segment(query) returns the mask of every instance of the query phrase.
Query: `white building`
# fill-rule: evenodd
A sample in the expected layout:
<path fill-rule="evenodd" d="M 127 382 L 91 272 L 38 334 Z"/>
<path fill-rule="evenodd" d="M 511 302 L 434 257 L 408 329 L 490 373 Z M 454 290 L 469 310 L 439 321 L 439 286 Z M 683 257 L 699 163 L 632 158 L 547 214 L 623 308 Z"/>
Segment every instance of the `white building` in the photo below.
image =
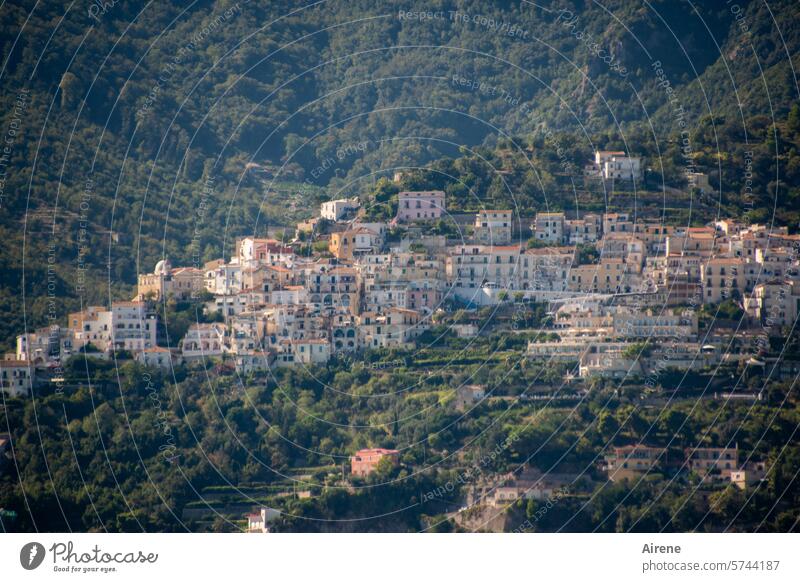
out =
<path fill-rule="evenodd" d="M 242 287 L 242 267 L 237 263 L 231 263 L 225 264 L 220 261 L 215 264 L 206 265 L 205 278 L 205 289 L 211 293 L 217 295 L 230 295 L 241 291 Z"/>
<path fill-rule="evenodd" d="M 355 213 L 360 208 L 360 201 L 356 198 L 350 199 L 339 199 L 321 203 L 320 212 L 321 217 L 333 222 L 337 222 Z"/>
<path fill-rule="evenodd" d="M 0 391 L 8 396 L 25 396 L 30 394 L 35 376 L 35 369 L 32 362 L 25 360 L 0 360 Z"/>
<path fill-rule="evenodd" d="M 141 302 L 124 301 L 112 303 L 112 317 L 113 327 L 112 336 L 113 348 L 136 352 L 156 346 L 156 340 L 157 328 L 155 315 L 149 313 L 146 304 Z"/>
<path fill-rule="evenodd" d="M 292 248 L 283 244 L 279 241 L 274 239 L 246 237 L 237 241 L 237 252 L 236 263 L 244 267 L 255 266 L 260 264 L 271 265 L 282 265 L 290 262 L 294 260 L 294 252 Z"/>
<path fill-rule="evenodd" d="M 304 338 L 306 339 L 286 340 L 279 343 L 279 350 L 276 360 L 276 365 L 281 366 L 287 366 L 299 364 L 304 365 L 317 365 L 327 363 L 330 358 L 331 353 L 329 341 L 324 339 Z"/>
<path fill-rule="evenodd" d="M 290 285 L 282 289 L 276 290 L 269 293 L 269 303 L 277 305 L 302 305 L 307 303 L 310 301 L 308 292 L 305 287 L 298 285 Z"/>
<path fill-rule="evenodd" d="M 474 226 L 474 237 L 476 241 L 482 244 L 487 244 L 506 245 L 510 244 L 512 237 L 512 226 L 513 212 L 510 210 L 481 210 L 476 215 Z"/>
<path fill-rule="evenodd" d="M 17 336 L 16 343 L 16 351 L 15 355 L 17 360 L 30 360 L 36 366 L 42 366 L 57 361 L 62 361 L 73 354 L 73 343 L 74 335 L 72 330 L 55 325 L 38 329 L 34 332 Z"/>
<path fill-rule="evenodd" d="M 598 214 L 587 213 L 582 218 L 567 220 L 564 221 L 564 235 L 565 243 L 571 245 L 594 243 L 601 237 L 601 218 Z"/>
<path fill-rule="evenodd" d="M 565 221 L 565 217 L 563 212 L 541 212 L 536 214 L 534 225 L 535 236 L 536 240 L 557 244 L 562 244 L 564 239 Z"/>
<path fill-rule="evenodd" d="M 226 338 L 226 331 L 224 325 L 219 323 L 212 323 L 208 324 L 192 324 L 183 339 L 181 345 L 183 358 L 200 358 L 218 356 L 222 355 L 226 350 L 225 340 Z"/>
<path fill-rule="evenodd" d="M 242 374 L 247 374 L 253 372 L 261 372 L 269 370 L 276 357 L 275 351 L 271 350 L 252 350 L 250 351 L 236 353 L 234 357 L 234 361 L 237 373 Z"/>
<path fill-rule="evenodd" d="M 135 356 L 136 361 L 146 366 L 163 369 L 170 369 L 173 359 L 171 351 L 167 348 L 156 346 L 155 347 L 147 348 L 136 353 Z"/>
<path fill-rule="evenodd" d="M 632 181 L 640 179 L 641 175 L 641 158 L 628 156 L 624 151 L 595 151 L 595 167 L 599 172 L 602 178 L 606 180 L 613 180 Z"/>
<path fill-rule="evenodd" d="M 259 511 L 255 513 L 247 514 L 248 524 L 247 533 L 269 533 L 269 524 L 277 519 L 280 515 L 280 511 L 266 507 L 261 507 Z"/>
<path fill-rule="evenodd" d="M 114 349 L 121 350 L 137 351 L 156 346 L 157 322 L 155 315 L 148 312 L 147 303 L 134 301 L 113 302 L 110 311 L 97 306 L 91 306 L 82 312 L 71 313 L 68 317 L 68 326 L 73 335 L 75 350 L 79 349 L 91 343 L 101 352 L 110 351 Z"/>

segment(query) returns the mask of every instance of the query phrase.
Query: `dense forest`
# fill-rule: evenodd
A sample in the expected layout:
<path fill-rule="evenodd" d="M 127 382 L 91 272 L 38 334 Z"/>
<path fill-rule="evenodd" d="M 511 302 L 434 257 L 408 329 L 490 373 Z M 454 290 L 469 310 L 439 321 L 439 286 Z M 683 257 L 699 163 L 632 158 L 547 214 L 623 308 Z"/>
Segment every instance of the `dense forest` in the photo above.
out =
<path fill-rule="evenodd" d="M 789 531 L 798 518 L 800 484 L 795 477 L 800 457 L 794 443 L 799 422 L 796 393 L 790 382 L 772 382 L 765 400 L 752 406 L 699 398 L 710 391 L 704 379 L 695 386 L 680 373 L 663 375 L 664 387 L 680 386 L 683 399 L 663 408 L 640 406 L 639 388 L 600 382 L 579 402 L 558 402 L 558 393 L 537 403 L 519 397 L 560 381 L 565 371 L 557 365 L 527 362 L 505 334 L 495 333 L 470 346 L 469 354 L 433 349 L 368 355 L 365 362 L 335 361 L 325 367 L 280 370 L 266 378 L 241 377 L 209 363 L 182 368 L 174 375 L 157 373 L 131 362 L 106 362 L 73 358 L 66 370 L 64 390 L 44 392 L 34 401 L 8 401 L 7 419 L 16 428 L 15 462 L 0 482 L 0 501 L 18 517 L 1 523 L 14 530 L 65 531 L 235 531 L 242 527 L 241 516 L 251 505 L 264 504 L 283 509 L 275 531 L 452 531 L 453 523 L 445 517 L 471 482 L 454 480 L 465 467 L 481 466 L 485 473 L 517 470 L 528 462 L 549 471 L 575 470 L 603 485 L 591 497 L 578 489 L 537 524 L 536 531 L 755 531 Z M 719 488 L 710 501 L 671 469 L 653 472 L 634 487 L 606 482 L 596 464 L 605 444 L 646 440 L 653 445 L 667 446 L 677 458 L 687 445 L 720 446 L 735 441 L 745 452 L 772 464 L 769 481 L 752 491 Z M 343 467 L 353 450 L 378 444 L 401 450 L 401 463 L 349 484 L 343 478 Z M 452 406 L 453 387 L 467 381 L 485 383 L 491 398 L 465 415 Z M 513 505 L 509 519 L 521 522 L 536 512 L 536 501 Z M 449 483 L 446 496 L 425 495 Z M 308 490 L 308 499 L 295 493 Z"/>

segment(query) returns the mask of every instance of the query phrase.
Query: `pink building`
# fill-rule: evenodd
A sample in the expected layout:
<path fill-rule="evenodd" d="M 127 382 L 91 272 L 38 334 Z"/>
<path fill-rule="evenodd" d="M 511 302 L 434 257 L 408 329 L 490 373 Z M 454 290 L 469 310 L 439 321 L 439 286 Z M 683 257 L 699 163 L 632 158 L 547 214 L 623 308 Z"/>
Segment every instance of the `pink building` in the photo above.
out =
<path fill-rule="evenodd" d="M 376 448 L 374 449 L 363 449 L 358 451 L 350 458 L 351 462 L 351 473 L 355 476 L 363 477 L 368 475 L 374 471 L 381 460 L 385 457 L 389 457 L 395 466 L 399 464 L 399 451 L 391 449 Z"/>
<path fill-rule="evenodd" d="M 398 208 L 397 215 L 395 219 L 398 222 L 412 222 L 428 220 L 436 220 L 442 217 L 445 210 L 445 193 L 442 191 L 428 191 L 410 192 L 407 191 L 398 193 Z"/>

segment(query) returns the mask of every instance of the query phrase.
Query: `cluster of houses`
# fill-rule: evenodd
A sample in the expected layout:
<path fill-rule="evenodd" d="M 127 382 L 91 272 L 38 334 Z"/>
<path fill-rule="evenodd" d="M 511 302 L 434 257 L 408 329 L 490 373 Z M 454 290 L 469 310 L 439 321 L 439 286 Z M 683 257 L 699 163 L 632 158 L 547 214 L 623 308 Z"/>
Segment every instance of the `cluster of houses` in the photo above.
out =
<path fill-rule="evenodd" d="M 649 446 L 642 444 L 635 444 L 614 448 L 606 454 L 602 466 L 611 481 L 636 481 L 646 474 L 671 468 L 690 471 L 705 484 L 729 483 L 741 489 L 745 489 L 754 485 L 765 479 L 767 475 L 767 468 L 764 461 L 742 460 L 738 445 L 723 447 L 691 447 L 684 450 L 683 456 L 669 455 L 666 448 Z"/>
<path fill-rule="evenodd" d="M 744 312 L 741 334 L 755 339 L 756 354 L 770 336 L 780 335 L 797 320 L 800 303 L 800 264 L 798 260 L 799 236 L 789 234 L 786 228 L 748 224 L 724 219 L 702 227 L 681 227 L 631 220 L 626 213 L 586 214 L 581 219 L 569 220 L 561 213 L 537 214 L 535 226 L 536 239 L 547 244 L 593 244 L 599 253 L 598 261 L 570 268 L 563 255 L 572 256 L 571 247 L 549 246 L 538 250 L 550 257 L 539 270 L 538 287 L 559 292 L 549 297 L 553 326 L 560 340 L 529 344 L 528 353 L 533 358 L 578 362 L 580 377 L 656 377 L 665 367 L 681 370 L 700 369 L 720 363 L 721 359 L 750 359 L 755 350 L 730 351 L 730 330 L 698 333 L 698 313 L 701 307 L 731 301 Z M 648 341 L 648 349 L 631 353 L 631 342 Z M 784 372 L 797 373 L 797 368 Z"/>
<path fill-rule="evenodd" d="M 738 445 L 723 447 L 689 447 L 677 454 L 665 448 L 636 444 L 623 446 L 611 447 L 597 467 L 611 482 L 635 482 L 650 474 L 668 472 L 682 472 L 686 475 L 693 475 L 702 487 L 697 493 L 701 497 L 719 486 L 731 485 L 744 490 L 757 485 L 767 478 L 767 468 L 764 461 L 744 460 Z M 532 500 L 543 501 L 557 499 L 559 495 L 567 495 L 582 491 L 592 491 L 596 485 L 587 472 L 544 472 L 532 466 L 525 466 L 516 471 L 503 474 L 489 475 L 467 488 L 465 500 L 468 508 L 480 505 L 496 508 L 504 508 L 520 500 Z"/>
<path fill-rule="evenodd" d="M 587 474 L 552 472 L 543 472 L 535 467 L 525 466 L 518 471 L 491 476 L 468 488 L 466 494 L 466 507 L 472 507 L 480 504 L 496 508 L 504 507 L 523 499 L 545 500 L 553 498 L 560 492 L 573 491 L 579 488 L 592 489 L 593 483 Z"/>
<path fill-rule="evenodd" d="M 368 222 L 357 198 L 322 203 L 320 218 L 298 224 L 298 236 L 289 243 L 270 238 L 246 237 L 237 240 L 233 256 L 196 267 L 174 267 L 167 258 L 158 262 L 152 273 L 140 273 L 136 297 L 104 307 L 93 306 L 69 315 L 65 326 L 55 325 L 18 336 L 16 350 L 0 361 L 1 389 L 11 394 L 26 394 L 38 370 L 58 367 L 66 357 L 79 353 L 102 358 L 124 349 L 145 365 L 166 368 L 180 361 L 222 356 L 244 374 L 284 366 L 323 364 L 338 355 L 373 348 L 411 347 L 442 310 L 508 303 L 549 303 L 552 330 L 560 339 L 529 344 L 529 357 L 579 362 L 580 377 L 633 375 L 646 376 L 666 358 L 669 368 L 701 368 L 718 362 L 722 352 L 712 339 L 699 340 L 697 311 L 704 305 L 733 300 L 746 313 L 746 327 L 774 336 L 797 318 L 800 301 L 799 235 L 790 235 L 786 228 L 722 220 L 699 227 L 670 225 L 633 217 L 625 212 L 587 213 L 543 212 L 525 220 L 510 209 L 484 209 L 473 215 L 449 215 L 444 191 L 399 192 L 395 217 L 389 222 Z M 176 347 L 163 347 L 153 305 L 165 298 L 206 303 L 206 314 L 217 314 L 191 326 Z M 595 165 L 604 176 L 640 171 L 640 160 L 618 152 L 597 152 Z M 453 220 L 463 227 L 458 240 L 431 234 L 431 221 Z M 302 231 L 326 224 L 314 240 L 327 242 L 327 250 L 309 254 Z M 647 354 L 630 354 L 630 344 L 649 340 Z M 476 331 L 458 328 L 458 334 Z"/>

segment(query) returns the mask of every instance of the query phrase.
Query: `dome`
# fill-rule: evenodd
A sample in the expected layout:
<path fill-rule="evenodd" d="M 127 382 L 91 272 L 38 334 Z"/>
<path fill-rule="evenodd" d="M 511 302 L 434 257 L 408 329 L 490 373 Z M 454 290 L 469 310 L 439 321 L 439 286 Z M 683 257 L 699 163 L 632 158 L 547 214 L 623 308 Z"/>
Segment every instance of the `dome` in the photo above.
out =
<path fill-rule="evenodd" d="M 154 274 L 159 275 L 163 275 L 168 274 L 171 269 L 171 264 L 168 259 L 164 259 L 159 261 L 156 265 L 154 270 Z"/>

